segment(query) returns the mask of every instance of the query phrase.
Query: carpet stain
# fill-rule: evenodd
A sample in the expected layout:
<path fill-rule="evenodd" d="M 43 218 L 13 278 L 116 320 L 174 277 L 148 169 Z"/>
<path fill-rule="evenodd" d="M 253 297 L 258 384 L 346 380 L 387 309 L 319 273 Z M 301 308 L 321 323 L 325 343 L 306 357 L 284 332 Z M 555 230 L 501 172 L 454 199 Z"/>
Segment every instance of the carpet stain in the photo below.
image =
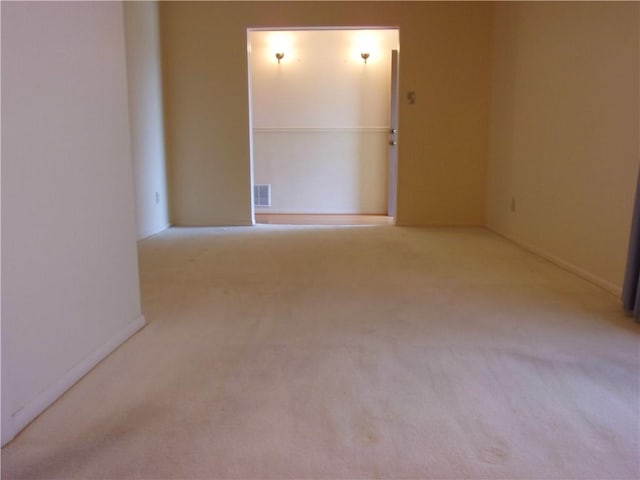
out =
<path fill-rule="evenodd" d="M 366 409 L 359 412 L 355 417 L 353 423 L 353 429 L 355 433 L 355 437 L 363 444 L 374 444 L 379 442 L 379 436 L 373 415 Z"/>
<path fill-rule="evenodd" d="M 510 459 L 510 451 L 507 442 L 498 436 L 492 431 L 482 422 L 478 421 L 476 424 L 476 429 L 475 433 L 478 441 L 474 442 L 477 447 L 476 453 L 478 458 L 483 462 L 490 464 L 504 464 Z"/>
<path fill-rule="evenodd" d="M 509 453 L 505 446 L 501 445 L 490 445 L 479 448 L 478 455 L 481 460 L 487 463 L 494 464 L 502 464 L 507 461 L 509 457 Z"/>

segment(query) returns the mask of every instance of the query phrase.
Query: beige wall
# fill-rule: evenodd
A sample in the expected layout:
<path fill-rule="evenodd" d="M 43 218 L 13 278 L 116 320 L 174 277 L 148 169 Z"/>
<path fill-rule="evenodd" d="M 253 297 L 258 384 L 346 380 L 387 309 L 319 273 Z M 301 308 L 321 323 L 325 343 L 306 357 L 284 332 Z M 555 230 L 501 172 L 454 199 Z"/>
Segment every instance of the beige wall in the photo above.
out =
<path fill-rule="evenodd" d="M 254 162 L 254 184 L 271 184 L 271 208 L 255 207 L 255 213 L 349 214 L 387 214 L 388 145 L 389 129 L 381 127 L 373 130 L 361 129 L 256 129 L 253 134 Z"/>
<path fill-rule="evenodd" d="M 2 2 L 2 420 L 3 444 L 144 323 L 140 308 L 127 93 L 122 5 L 115 2 Z"/>
<path fill-rule="evenodd" d="M 487 221 L 490 228 L 580 273 L 613 291 L 618 291 L 622 281 L 639 157 L 638 3 L 532 3 L 512 4 L 502 3 L 495 6 L 493 41 L 493 68 L 490 155 L 488 164 Z M 511 211 L 512 197 L 515 201 L 515 211 Z"/>
<path fill-rule="evenodd" d="M 126 47 L 129 107 L 134 178 L 137 234 L 139 240 L 167 228 L 169 224 L 168 199 L 164 144 L 160 49 L 160 45 L 157 6 L 155 2 L 129 1 L 123 3 Z"/>
<path fill-rule="evenodd" d="M 247 64 L 247 27 L 387 26 L 400 28 L 400 89 L 402 97 L 408 91 L 416 91 L 417 101 L 415 105 L 400 104 L 398 220 L 398 224 L 466 224 L 479 225 L 484 223 L 485 171 L 488 131 L 491 7 L 483 3 L 353 2 L 174 2 L 161 2 L 160 8 L 165 94 L 167 149 L 169 168 L 172 224 L 185 225 L 249 224 L 251 220 Z"/>

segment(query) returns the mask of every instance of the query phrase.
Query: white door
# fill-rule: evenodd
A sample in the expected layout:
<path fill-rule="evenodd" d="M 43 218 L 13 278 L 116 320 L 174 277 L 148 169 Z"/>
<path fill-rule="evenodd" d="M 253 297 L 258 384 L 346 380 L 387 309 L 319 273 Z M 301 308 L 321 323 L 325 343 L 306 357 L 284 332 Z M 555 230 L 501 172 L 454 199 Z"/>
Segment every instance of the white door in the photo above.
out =
<path fill-rule="evenodd" d="M 398 113 L 398 50 L 392 50 L 391 63 L 391 75 L 390 122 L 389 142 L 388 153 L 388 202 L 387 215 L 395 218 L 396 212 L 397 184 L 397 141 L 398 123 L 397 125 Z"/>

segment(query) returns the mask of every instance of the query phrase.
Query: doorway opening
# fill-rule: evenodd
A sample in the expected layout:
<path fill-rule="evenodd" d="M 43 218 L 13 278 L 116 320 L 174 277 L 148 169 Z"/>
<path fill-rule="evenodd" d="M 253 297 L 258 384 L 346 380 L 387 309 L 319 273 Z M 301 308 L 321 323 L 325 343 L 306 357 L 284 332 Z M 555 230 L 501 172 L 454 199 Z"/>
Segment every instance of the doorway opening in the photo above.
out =
<path fill-rule="evenodd" d="M 361 224 L 393 224 L 395 215 L 397 148 L 397 118 L 399 30 L 395 28 L 319 28 L 315 29 L 248 29 L 248 47 L 252 205 L 253 223 Z"/>

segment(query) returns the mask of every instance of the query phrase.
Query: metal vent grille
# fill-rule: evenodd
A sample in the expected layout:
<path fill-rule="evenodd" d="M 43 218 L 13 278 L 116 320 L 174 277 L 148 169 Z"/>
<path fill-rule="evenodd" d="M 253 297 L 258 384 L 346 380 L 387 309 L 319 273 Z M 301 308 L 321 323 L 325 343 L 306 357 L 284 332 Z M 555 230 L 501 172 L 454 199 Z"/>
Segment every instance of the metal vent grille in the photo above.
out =
<path fill-rule="evenodd" d="M 254 187 L 254 206 L 259 207 L 271 207 L 271 184 L 255 184 Z"/>

